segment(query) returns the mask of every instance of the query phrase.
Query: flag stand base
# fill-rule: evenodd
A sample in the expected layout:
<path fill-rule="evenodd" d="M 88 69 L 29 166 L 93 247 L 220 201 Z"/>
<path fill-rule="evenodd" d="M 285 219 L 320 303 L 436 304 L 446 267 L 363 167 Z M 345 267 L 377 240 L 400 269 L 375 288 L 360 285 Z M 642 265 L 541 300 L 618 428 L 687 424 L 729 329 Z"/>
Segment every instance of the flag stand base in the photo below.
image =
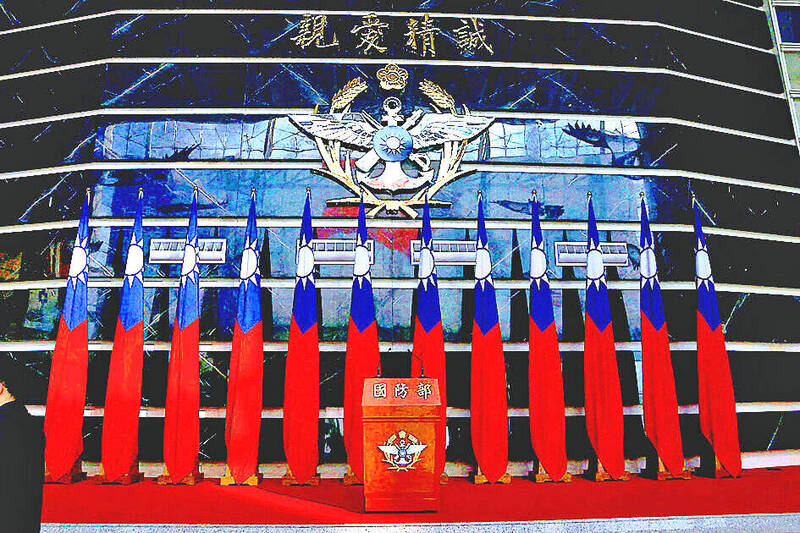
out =
<path fill-rule="evenodd" d="M 320 483 L 320 476 L 316 475 L 310 478 L 307 482 L 303 483 L 299 483 L 296 479 L 294 475 L 292 474 L 291 470 L 287 465 L 287 471 L 285 475 L 281 478 L 281 484 L 284 486 L 318 486 Z"/>
<path fill-rule="evenodd" d="M 204 479 L 204 475 L 198 469 L 186 475 L 184 478 L 177 482 L 172 479 L 165 467 L 165 473 L 162 475 L 157 477 L 156 482 L 159 485 L 188 485 L 190 486 L 195 485 Z"/>
<path fill-rule="evenodd" d="M 663 463 L 663 462 L 659 457 L 658 462 L 658 468 L 655 479 L 659 481 L 670 480 L 686 480 L 691 479 L 691 475 L 689 471 L 684 468 L 680 473 L 674 474 L 667 469 Z"/>
<path fill-rule="evenodd" d="M 727 478 L 733 478 L 737 477 L 729 473 L 722 465 L 717 457 L 715 455 L 715 467 L 714 472 L 712 477 L 716 479 Z"/>
<path fill-rule="evenodd" d="M 564 483 L 572 481 L 572 477 L 570 473 L 565 472 L 563 477 L 557 480 L 553 479 L 545 470 L 541 463 L 539 463 L 537 472 L 534 476 L 534 481 L 537 483 L 548 483 L 546 482 L 555 483 L 564 482 Z"/>
<path fill-rule="evenodd" d="M 139 471 L 138 464 L 133 464 L 129 472 L 113 480 L 108 480 L 102 465 L 100 475 L 89 478 L 91 480 L 101 484 L 129 485 L 140 482 L 144 480 L 144 474 Z"/>
<path fill-rule="evenodd" d="M 353 472 L 349 464 L 348 464 L 346 473 L 344 474 L 343 481 L 344 486 L 360 485 L 364 485 Z"/>
<path fill-rule="evenodd" d="M 594 475 L 594 481 L 600 482 L 611 481 L 630 481 L 631 478 L 628 472 L 623 472 L 620 477 L 616 478 L 612 477 L 610 473 L 606 471 L 605 467 L 602 464 L 598 458 L 597 463 L 597 469 Z"/>
<path fill-rule="evenodd" d="M 694 471 L 694 475 L 701 477 L 714 479 L 735 478 L 735 476 L 731 475 L 722 465 L 719 460 L 713 452 L 709 452 L 709 455 L 701 455 L 700 467 Z M 713 469 L 711 466 L 711 459 L 713 456 Z"/>
<path fill-rule="evenodd" d="M 227 464 L 226 463 L 225 468 L 223 475 L 220 479 L 220 486 L 257 486 L 261 480 L 261 476 L 257 473 L 254 474 L 248 477 L 244 482 L 237 484 Z"/>
<path fill-rule="evenodd" d="M 477 485 L 482 484 L 491 484 L 487 477 L 482 473 L 479 467 L 477 467 L 473 479 L 473 483 Z M 498 479 L 496 483 L 503 484 L 507 484 L 511 483 L 511 478 L 510 474 L 506 472 Z"/>
<path fill-rule="evenodd" d="M 45 483 L 60 484 L 69 484 L 81 481 L 87 478 L 86 474 L 81 471 L 81 461 L 77 460 L 69 472 L 58 478 L 53 478 L 50 473 L 46 465 L 45 466 L 45 472 L 44 481 Z"/>

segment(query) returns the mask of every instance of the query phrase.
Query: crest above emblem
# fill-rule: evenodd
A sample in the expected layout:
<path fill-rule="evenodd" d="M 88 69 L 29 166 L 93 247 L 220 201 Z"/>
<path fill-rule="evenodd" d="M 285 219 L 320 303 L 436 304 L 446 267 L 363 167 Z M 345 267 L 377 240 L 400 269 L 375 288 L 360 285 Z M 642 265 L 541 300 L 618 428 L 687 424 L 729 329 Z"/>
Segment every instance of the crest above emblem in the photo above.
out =
<path fill-rule="evenodd" d="M 408 79 L 408 71 L 395 64 L 389 64 L 378 70 L 376 74 L 378 79 L 380 82 L 380 87 L 385 90 L 404 90 Z"/>

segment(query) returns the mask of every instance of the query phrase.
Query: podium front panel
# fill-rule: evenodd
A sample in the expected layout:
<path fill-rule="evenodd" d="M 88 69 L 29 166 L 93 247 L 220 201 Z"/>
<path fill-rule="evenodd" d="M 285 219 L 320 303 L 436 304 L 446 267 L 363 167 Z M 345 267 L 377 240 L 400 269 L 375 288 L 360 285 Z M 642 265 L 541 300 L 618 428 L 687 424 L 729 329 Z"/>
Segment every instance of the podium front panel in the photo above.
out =
<path fill-rule="evenodd" d="M 366 511 L 421 511 L 438 509 L 440 494 L 440 485 L 435 470 L 437 432 L 442 430 L 439 422 L 443 414 L 437 380 L 424 378 L 373 378 L 365 380 L 362 399 L 364 433 L 364 499 Z"/>

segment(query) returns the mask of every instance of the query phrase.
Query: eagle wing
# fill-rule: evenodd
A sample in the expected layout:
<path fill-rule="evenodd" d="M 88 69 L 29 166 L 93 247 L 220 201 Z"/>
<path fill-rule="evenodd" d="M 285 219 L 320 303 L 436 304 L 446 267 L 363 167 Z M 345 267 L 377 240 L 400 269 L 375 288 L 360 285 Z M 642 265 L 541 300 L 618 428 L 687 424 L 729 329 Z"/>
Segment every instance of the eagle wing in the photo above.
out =
<path fill-rule="evenodd" d="M 442 144 L 449 141 L 468 141 L 474 139 L 491 125 L 494 119 L 470 114 L 462 115 L 440 114 L 438 115 L 426 115 L 426 118 L 436 118 L 432 120 L 428 120 L 411 129 L 414 149 L 419 150 Z"/>
<path fill-rule="evenodd" d="M 423 444 L 411 444 L 413 445 L 409 445 L 407 450 L 409 455 L 413 455 L 422 452 L 426 447 L 427 449 L 427 445 Z"/>
<path fill-rule="evenodd" d="M 378 445 L 379 450 L 386 454 L 390 456 L 396 455 L 399 451 L 397 447 L 393 445 L 391 446 L 382 445 Z"/>
<path fill-rule="evenodd" d="M 332 141 L 339 141 L 344 144 L 359 148 L 366 151 L 372 148 L 372 142 L 376 129 L 366 122 L 348 119 L 343 119 L 331 114 L 314 114 L 312 115 L 289 115 L 289 120 L 301 131 L 310 136 Z"/>

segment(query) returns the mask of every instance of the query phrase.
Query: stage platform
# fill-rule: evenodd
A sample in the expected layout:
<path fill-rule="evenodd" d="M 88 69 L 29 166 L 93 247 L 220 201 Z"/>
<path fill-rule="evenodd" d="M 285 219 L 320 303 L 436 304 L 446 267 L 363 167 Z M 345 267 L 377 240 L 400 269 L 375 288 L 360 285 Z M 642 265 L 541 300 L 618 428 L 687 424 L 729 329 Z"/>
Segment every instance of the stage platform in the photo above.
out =
<path fill-rule="evenodd" d="M 217 480 L 207 480 L 195 486 L 159 486 L 152 480 L 128 486 L 101 485 L 89 480 L 71 485 L 46 485 L 44 491 L 43 532 L 132 533 L 157 533 L 199 531 L 242 533 L 301 530 L 306 531 L 391 531 L 414 532 L 485 531 L 489 532 L 524 531 L 740 531 L 779 532 L 800 531 L 800 467 L 746 470 L 740 479 L 711 479 L 695 477 L 687 481 L 657 481 L 636 477 L 630 481 L 598 483 L 577 477 L 571 484 L 538 484 L 516 477 L 510 485 L 477 486 L 460 477 L 443 486 L 440 513 L 362 514 L 361 486 L 345 486 L 338 480 L 323 480 L 318 487 L 284 487 L 275 479 L 264 480 L 259 487 L 220 487 Z"/>

